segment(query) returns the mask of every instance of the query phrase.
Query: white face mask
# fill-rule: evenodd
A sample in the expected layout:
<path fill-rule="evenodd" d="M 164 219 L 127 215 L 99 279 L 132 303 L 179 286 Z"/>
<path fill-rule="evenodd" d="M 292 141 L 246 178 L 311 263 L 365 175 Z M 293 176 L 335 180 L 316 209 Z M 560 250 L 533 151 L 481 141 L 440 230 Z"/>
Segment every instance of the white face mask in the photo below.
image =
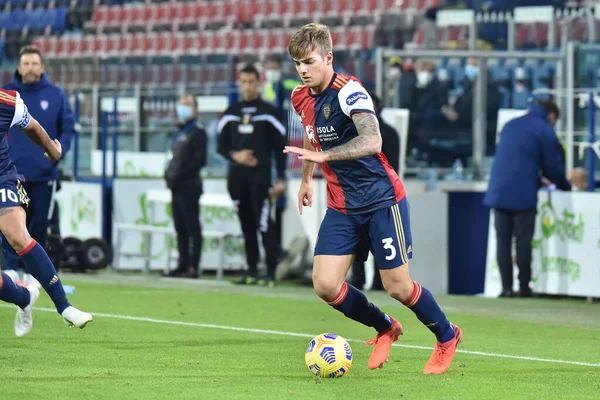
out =
<path fill-rule="evenodd" d="M 401 72 L 399 68 L 392 68 L 387 71 L 387 78 L 390 79 L 397 79 L 401 74 Z"/>
<path fill-rule="evenodd" d="M 426 87 L 431 82 L 433 78 L 433 74 L 429 71 L 424 70 L 426 71 L 418 71 L 417 76 L 418 86 L 422 88 Z"/>
<path fill-rule="evenodd" d="M 281 71 L 277 70 L 270 69 L 265 71 L 265 77 L 268 82 L 277 82 L 281 80 Z"/>

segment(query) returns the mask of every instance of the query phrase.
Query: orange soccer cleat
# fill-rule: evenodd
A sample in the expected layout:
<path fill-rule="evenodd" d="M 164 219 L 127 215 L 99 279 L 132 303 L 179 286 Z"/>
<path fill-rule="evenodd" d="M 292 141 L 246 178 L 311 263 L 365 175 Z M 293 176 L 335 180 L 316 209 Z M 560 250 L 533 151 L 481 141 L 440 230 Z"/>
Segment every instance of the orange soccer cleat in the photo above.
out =
<path fill-rule="evenodd" d="M 388 359 L 391 347 L 394 342 L 398 340 L 399 335 L 403 334 L 402 325 L 397 320 L 392 317 L 390 317 L 392 324 L 390 328 L 382 332 L 378 333 L 375 339 L 367 341 L 366 346 L 374 345 L 374 348 L 368 362 L 368 367 L 371 369 L 375 369 L 381 367 Z"/>
<path fill-rule="evenodd" d="M 444 374 L 449 368 L 458 346 L 462 341 L 462 331 L 457 325 L 452 324 L 455 334 L 454 338 L 447 342 L 443 343 L 437 342 L 432 355 L 426 365 L 423 372 L 425 374 Z"/>

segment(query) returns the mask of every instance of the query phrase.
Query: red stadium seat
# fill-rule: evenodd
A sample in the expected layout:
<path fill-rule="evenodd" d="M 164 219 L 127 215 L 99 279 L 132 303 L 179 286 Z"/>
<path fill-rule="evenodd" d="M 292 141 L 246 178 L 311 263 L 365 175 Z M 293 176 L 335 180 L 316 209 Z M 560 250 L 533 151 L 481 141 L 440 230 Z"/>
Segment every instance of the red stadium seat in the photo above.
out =
<path fill-rule="evenodd" d="M 247 54 L 247 53 L 251 53 L 253 52 L 252 43 L 253 35 L 253 31 L 248 29 L 240 32 L 237 48 L 238 51 Z"/>
<path fill-rule="evenodd" d="M 108 20 L 108 16 L 110 8 L 105 6 L 101 6 L 101 7 L 96 8 L 89 23 L 90 26 L 95 27 L 105 24 Z"/>
<path fill-rule="evenodd" d="M 117 34 L 112 34 L 108 35 L 108 41 L 107 39 L 105 50 L 107 55 L 114 56 L 118 54 L 119 46 L 119 42 L 121 35 Z"/>
<path fill-rule="evenodd" d="M 53 58 L 58 58 L 62 56 L 64 47 L 64 43 L 62 39 L 63 38 L 55 37 L 54 40 L 54 45 L 52 53 L 51 53 Z"/>
<path fill-rule="evenodd" d="M 262 50 L 266 45 L 266 31 L 264 30 L 259 30 L 254 32 L 252 42 L 252 47 L 256 53 Z"/>
<path fill-rule="evenodd" d="M 127 35 L 127 47 L 125 53 L 129 56 L 140 54 L 143 41 L 143 38 L 144 34 L 136 33 L 138 34 L 131 34 Z"/>
<path fill-rule="evenodd" d="M 37 37 L 33 44 L 37 44 L 40 48 L 42 52 L 45 56 L 47 56 L 53 52 L 53 40 L 57 40 L 56 39 L 55 37 Z"/>
<path fill-rule="evenodd" d="M 132 5 L 131 8 L 130 18 L 126 23 L 127 25 L 138 26 L 143 25 L 144 23 L 144 16 L 145 6 L 143 5 L 139 5 L 135 4 L 137 5 Z"/>
<path fill-rule="evenodd" d="M 184 54 L 196 54 L 197 52 L 198 33 L 196 32 L 186 32 L 183 37 L 182 52 Z"/>
<path fill-rule="evenodd" d="M 168 51 L 167 50 L 167 39 L 168 41 L 167 35 L 170 36 L 170 32 L 161 32 L 161 33 L 157 35 L 156 40 L 155 46 L 154 47 L 155 55 L 167 55 Z"/>
<path fill-rule="evenodd" d="M 184 37 L 185 37 L 183 32 L 176 32 L 175 34 L 171 35 L 168 39 L 168 43 L 167 47 L 172 54 L 181 54 L 181 53 L 183 46 Z"/>
<path fill-rule="evenodd" d="M 93 36 L 89 35 L 85 35 L 80 37 L 79 43 L 74 54 L 73 53 L 73 57 L 78 58 L 86 57 L 90 54 L 92 45 L 93 41 L 92 43 Z"/>

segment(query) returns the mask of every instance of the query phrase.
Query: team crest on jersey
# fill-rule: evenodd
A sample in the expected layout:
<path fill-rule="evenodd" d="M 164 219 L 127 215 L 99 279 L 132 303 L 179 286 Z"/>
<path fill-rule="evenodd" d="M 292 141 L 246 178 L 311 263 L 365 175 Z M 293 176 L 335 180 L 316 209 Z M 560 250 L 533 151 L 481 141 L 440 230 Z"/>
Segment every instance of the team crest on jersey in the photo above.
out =
<path fill-rule="evenodd" d="M 49 102 L 45 100 L 41 100 L 40 105 L 41 107 L 44 111 L 48 109 L 49 105 Z"/>
<path fill-rule="evenodd" d="M 330 104 L 325 104 L 323 107 L 323 113 L 325 117 L 325 119 L 328 119 L 330 116 L 331 112 L 331 108 Z"/>

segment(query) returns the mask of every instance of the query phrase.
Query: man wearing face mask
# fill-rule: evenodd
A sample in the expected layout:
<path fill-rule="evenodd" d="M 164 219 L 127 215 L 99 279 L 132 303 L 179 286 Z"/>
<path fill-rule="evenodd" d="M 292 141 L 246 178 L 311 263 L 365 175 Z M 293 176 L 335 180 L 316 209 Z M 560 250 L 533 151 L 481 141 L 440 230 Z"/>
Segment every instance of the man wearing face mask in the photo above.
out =
<path fill-rule="evenodd" d="M 300 82 L 294 79 L 285 78 L 282 71 L 281 61 L 277 57 L 272 57 L 267 60 L 265 67 L 265 78 L 266 82 L 263 86 L 262 97 L 263 100 L 272 104 L 281 110 L 288 110 L 290 105 L 289 101 L 292 91 Z"/>
<path fill-rule="evenodd" d="M 13 82 L 3 86 L 4 89 L 18 91 L 30 113 L 46 130 L 51 139 L 57 139 L 62 145 L 62 159 L 70 148 L 72 138 L 76 134 L 74 117 L 64 90 L 53 84 L 45 73 L 42 55 L 36 46 L 26 46 L 21 49 L 19 61 Z M 24 176 L 24 187 L 32 203 L 27 213 L 27 225 L 32 237 L 44 247 L 46 244 L 47 234 L 59 177 L 58 162 L 51 161 L 46 158 L 43 151 L 16 127 L 8 131 L 9 154 L 20 174 Z M 6 265 L 2 266 L 13 280 L 18 280 L 18 266 L 20 258 L 6 240 L 2 240 Z M 35 279 L 26 270 L 22 278 L 25 284 L 35 283 Z"/>
<path fill-rule="evenodd" d="M 442 107 L 441 112 L 447 122 L 451 122 L 455 138 L 472 139 L 473 121 L 473 103 L 475 94 L 476 78 L 479 72 L 478 63 L 477 59 L 472 58 L 467 60 L 464 72 L 465 76 L 463 92 L 457 99 L 452 107 L 448 106 Z M 497 115 L 500 104 L 500 93 L 497 87 L 490 78 L 488 81 L 486 93 L 487 118 L 486 127 L 487 149 L 486 153 L 489 155 L 493 154 L 496 133 L 497 119 Z"/>
<path fill-rule="evenodd" d="M 185 95 L 178 102 L 176 109 L 181 131 L 174 138 L 171 149 L 172 155 L 165 172 L 164 177 L 168 186 L 172 193 L 172 211 L 177 240 L 179 256 L 177 268 L 166 275 L 173 277 L 199 278 L 200 274 L 200 263 L 203 239 L 199 213 L 199 200 L 203 190 L 203 185 L 199 170 L 206 164 L 207 154 L 207 135 L 205 130 L 197 119 L 198 114 L 196 97 L 189 95 Z"/>
<path fill-rule="evenodd" d="M 502 130 L 491 170 L 488 188 L 483 204 L 493 209 L 497 239 L 497 261 L 499 266 L 503 288 L 500 297 L 514 297 L 511 247 L 513 235 L 516 240 L 517 264 L 519 269 L 520 297 L 532 297 L 533 293 L 529 286 L 531 277 L 532 239 L 534 234 L 538 191 L 544 177 L 555 185 L 559 190 L 570 191 L 571 185 L 565 176 L 565 169 L 560 152 L 560 146 L 553 127 L 559 116 L 559 109 L 554 102 L 547 100 L 538 100 L 530 108 L 527 115 L 509 121 Z"/>
<path fill-rule="evenodd" d="M 415 123 L 417 127 L 419 140 L 422 146 L 426 146 L 430 138 L 445 135 L 447 128 L 439 123 L 439 118 L 435 118 L 440 114 L 440 110 L 446 103 L 448 98 L 447 85 L 442 85 L 436 76 L 436 63 L 430 60 L 421 59 L 416 64 L 416 69 L 417 83 L 416 87 L 417 93 L 417 98 L 414 115 Z"/>
<path fill-rule="evenodd" d="M 270 287 L 275 287 L 275 274 L 278 258 L 278 246 L 275 228 L 271 216 L 271 199 L 279 197 L 285 190 L 286 156 L 283 151 L 286 139 L 286 128 L 281 122 L 281 112 L 274 106 L 261 99 L 258 89 L 260 85 L 260 76 L 257 68 L 252 65 L 247 65 L 239 72 L 239 83 L 243 101 L 231 105 L 223 114 L 217 126 L 218 138 L 218 152 L 230 162 L 228 177 L 228 190 L 237 209 L 244 238 L 248 271 L 247 276 L 237 283 L 251 285 L 260 284 Z M 265 250 L 267 271 L 266 279 L 259 281 L 258 276 L 259 253 L 257 231 L 261 233 L 263 246 Z M 272 179 L 272 165 L 275 157 L 277 180 L 273 186 Z"/>

